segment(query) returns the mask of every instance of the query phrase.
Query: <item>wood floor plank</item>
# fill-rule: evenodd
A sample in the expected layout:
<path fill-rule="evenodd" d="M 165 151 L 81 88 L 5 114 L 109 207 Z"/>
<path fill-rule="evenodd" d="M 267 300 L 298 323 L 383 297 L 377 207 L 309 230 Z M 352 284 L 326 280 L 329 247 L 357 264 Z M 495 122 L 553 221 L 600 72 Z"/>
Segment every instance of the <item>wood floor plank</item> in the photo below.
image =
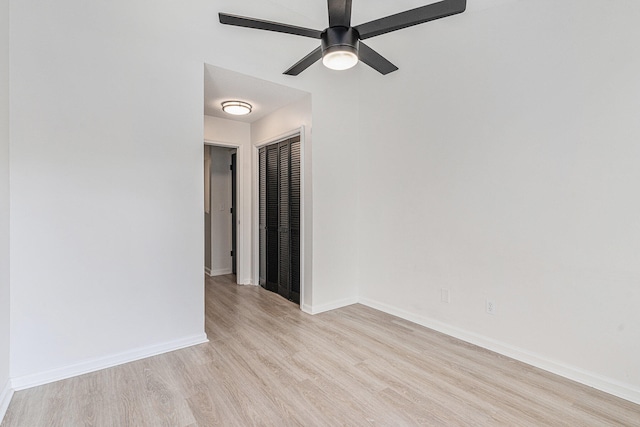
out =
<path fill-rule="evenodd" d="M 314 316 L 301 312 L 298 306 L 258 287 L 236 285 L 234 275 L 207 278 L 205 288 L 205 329 L 210 341 L 204 344 L 15 393 L 1 427 L 30 426 L 154 426 L 394 426 L 640 426 L 640 406 L 412 323 L 361 305 L 354 305 Z"/>

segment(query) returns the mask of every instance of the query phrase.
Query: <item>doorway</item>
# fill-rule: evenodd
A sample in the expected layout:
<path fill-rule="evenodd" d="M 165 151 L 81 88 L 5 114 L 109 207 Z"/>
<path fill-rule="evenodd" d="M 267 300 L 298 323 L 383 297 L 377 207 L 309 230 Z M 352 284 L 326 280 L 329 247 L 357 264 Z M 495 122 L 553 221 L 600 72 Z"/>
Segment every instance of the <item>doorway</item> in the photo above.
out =
<path fill-rule="evenodd" d="M 237 202 L 237 178 L 235 164 L 237 153 L 237 148 L 210 145 L 204 145 L 205 213 L 204 217 L 205 243 L 205 273 L 211 276 L 216 276 L 228 274 L 237 274 L 236 226 Z"/>

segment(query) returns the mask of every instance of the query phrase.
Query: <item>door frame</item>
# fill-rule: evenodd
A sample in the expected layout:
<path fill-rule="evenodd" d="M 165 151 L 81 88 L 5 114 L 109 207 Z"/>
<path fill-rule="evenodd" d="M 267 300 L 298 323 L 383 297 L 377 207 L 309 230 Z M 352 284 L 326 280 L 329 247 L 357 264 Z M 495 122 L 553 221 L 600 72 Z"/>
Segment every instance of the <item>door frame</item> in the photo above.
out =
<path fill-rule="evenodd" d="M 232 191 L 231 197 L 232 201 L 231 203 L 232 225 L 232 274 L 238 276 L 237 272 L 238 262 L 238 252 L 237 225 L 239 209 L 238 206 L 238 194 L 237 189 L 238 179 L 238 175 L 237 171 L 238 167 L 238 150 L 236 149 L 235 153 L 231 153 L 231 171 Z"/>
<path fill-rule="evenodd" d="M 252 208 L 253 226 L 253 283 L 259 286 L 259 267 L 260 263 L 259 246 L 259 149 L 265 146 L 270 145 L 295 136 L 300 136 L 300 271 L 300 306 L 302 310 L 304 302 L 305 282 L 305 272 L 304 268 L 305 262 L 305 168 L 305 127 L 301 126 L 253 145 L 252 150 L 253 166 L 252 164 L 253 186 L 254 187 Z"/>
<path fill-rule="evenodd" d="M 237 199 L 236 230 L 236 242 L 237 246 L 236 263 L 237 272 L 236 279 L 236 284 L 247 284 L 242 282 L 242 278 L 252 276 L 246 273 L 243 264 L 244 257 L 251 254 L 245 254 L 244 239 L 246 225 L 241 219 L 245 210 L 244 201 L 244 179 L 242 173 L 236 170 L 236 194 Z M 225 148 L 236 148 L 236 156 L 237 169 L 242 170 L 243 155 L 241 145 L 212 140 L 204 139 L 204 145 Z"/>

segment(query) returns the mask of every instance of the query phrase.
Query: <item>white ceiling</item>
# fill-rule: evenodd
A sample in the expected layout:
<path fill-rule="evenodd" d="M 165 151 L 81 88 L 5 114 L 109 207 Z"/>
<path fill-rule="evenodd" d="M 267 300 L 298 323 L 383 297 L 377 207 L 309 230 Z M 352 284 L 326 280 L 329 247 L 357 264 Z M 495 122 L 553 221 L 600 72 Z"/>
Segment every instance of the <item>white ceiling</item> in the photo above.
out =
<path fill-rule="evenodd" d="M 270 82 L 211 65 L 205 63 L 204 78 L 204 115 L 250 123 L 256 121 L 268 114 L 302 98 L 309 94 L 306 92 Z M 227 100 L 238 100 L 250 103 L 253 108 L 251 114 L 244 116 L 235 116 L 222 112 L 221 103 Z"/>
<path fill-rule="evenodd" d="M 205 63 L 204 84 L 204 115 L 213 116 L 248 123 L 258 120 L 266 115 L 307 95 L 309 93 L 211 65 Z M 328 25 L 326 0 L 269 0 L 261 7 L 251 7 L 239 2 L 233 7 L 224 7 L 219 11 L 234 14 L 270 20 L 322 30 Z M 384 0 L 353 0 L 352 23 L 356 25 L 396 13 L 433 3 L 438 0 L 399 0 L 392 2 Z M 301 39 L 306 43 L 294 54 L 289 62 L 282 62 L 277 65 L 283 70 L 287 68 L 309 51 L 315 45 L 304 38 L 297 38 L 292 35 L 268 32 L 269 40 L 280 40 L 279 45 L 289 42 L 293 43 Z M 240 100 L 250 103 L 253 107 L 252 113 L 246 116 L 234 116 L 224 113 L 221 109 L 221 103 L 227 100 Z M 467 14 L 485 10 L 506 3 L 515 2 L 521 0 L 467 0 Z M 394 40 L 399 45 L 392 49 L 384 48 L 379 52 L 393 61 L 396 65 L 405 66 L 411 58 L 400 58 L 401 40 Z M 241 28 L 227 29 L 238 34 L 246 33 L 245 37 L 255 37 L 256 41 L 265 36 L 264 31 Z M 369 44 L 375 48 L 383 43 L 386 35 Z"/>

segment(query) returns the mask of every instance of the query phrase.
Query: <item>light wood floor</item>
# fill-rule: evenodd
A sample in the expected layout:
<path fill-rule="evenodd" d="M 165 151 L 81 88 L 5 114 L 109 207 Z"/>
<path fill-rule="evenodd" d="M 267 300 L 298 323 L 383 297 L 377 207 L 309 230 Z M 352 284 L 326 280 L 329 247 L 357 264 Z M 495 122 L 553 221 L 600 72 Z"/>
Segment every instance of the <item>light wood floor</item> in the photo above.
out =
<path fill-rule="evenodd" d="M 249 426 L 254 425 L 277 426 L 412 426 L 416 425 L 523 426 L 640 426 L 640 406 L 633 404 L 361 305 L 356 305 L 314 316 L 305 315 L 293 304 L 261 288 L 235 285 L 230 275 L 206 282 L 206 328 L 210 343 L 139 361 L 16 393 L 1 426 Z"/>

